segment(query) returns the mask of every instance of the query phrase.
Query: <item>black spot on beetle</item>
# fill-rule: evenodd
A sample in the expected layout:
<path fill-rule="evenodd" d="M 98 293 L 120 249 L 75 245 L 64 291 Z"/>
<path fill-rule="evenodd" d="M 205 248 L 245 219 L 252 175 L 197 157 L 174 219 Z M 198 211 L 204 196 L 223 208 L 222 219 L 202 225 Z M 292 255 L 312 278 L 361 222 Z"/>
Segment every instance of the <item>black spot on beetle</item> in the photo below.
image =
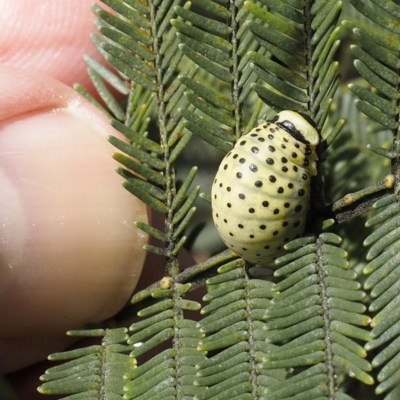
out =
<path fill-rule="evenodd" d="M 301 196 L 299 197 L 304 196 L 305 192 L 305 190 L 304 189 L 300 189 L 299 191 L 298 189 L 298 195 Z"/>
<path fill-rule="evenodd" d="M 259 152 L 259 148 L 255 146 L 254 145 L 251 149 L 251 151 L 255 154 L 257 154 Z"/>
<path fill-rule="evenodd" d="M 249 167 L 249 168 L 252 172 L 256 172 L 258 171 L 258 167 L 254 164 L 250 164 Z"/>
<path fill-rule="evenodd" d="M 262 181 L 258 180 L 253 184 L 257 187 L 260 188 L 264 185 L 263 184 Z"/>
<path fill-rule="evenodd" d="M 262 204 L 263 207 L 268 207 L 269 206 L 269 202 L 267 201 L 263 201 Z"/>
<path fill-rule="evenodd" d="M 255 209 L 253 208 L 249 208 L 248 211 L 250 213 L 254 213 L 255 211 Z"/>
<path fill-rule="evenodd" d="M 242 177 L 242 173 L 238 172 L 237 171 L 236 177 L 239 179 L 243 178 Z"/>
<path fill-rule="evenodd" d="M 274 164 L 274 160 L 271 158 L 267 158 L 266 161 L 267 164 L 272 165 Z"/>
<path fill-rule="evenodd" d="M 246 144 L 246 140 L 242 140 L 239 144 L 242 146 Z"/>
<path fill-rule="evenodd" d="M 240 158 L 239 161 L 239 163 L 243 164 L 243 162 L 244 164 L 246 160 L 245 159 L 245 158 Z"/>
<path fill-rule="evenodd" d="M 300 205 L 299 205 L 295 207 L 295 212 L 298 213 L 302 210 L 302 206 Z"/>
<path fill-rule="evenodd" d="M 269 177 L 269 181 L 272 183 L 276 182 L 276 177 L 274 175 L 270 175 Z"/>
<path fill-rule="evenodd" d="M 241 193 L 239 193 L 238 197 L 243 200 L 244 198 L 245 200 L 245 194 Z"/>
<path fill-rule="evenodd" d="M 268 145 L 268 148 L 270 152 L 275 152 L 276 148 L 275 150 L 275 147 L 270 145 L 269 147 Z"/>

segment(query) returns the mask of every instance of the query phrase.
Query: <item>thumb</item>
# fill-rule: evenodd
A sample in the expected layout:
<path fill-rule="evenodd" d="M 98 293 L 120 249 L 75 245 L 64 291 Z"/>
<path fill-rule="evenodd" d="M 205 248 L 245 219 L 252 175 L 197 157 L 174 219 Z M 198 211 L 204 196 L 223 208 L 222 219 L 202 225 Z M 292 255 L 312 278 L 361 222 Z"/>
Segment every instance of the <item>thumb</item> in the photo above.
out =
<path fill-rule="evenodd" d="M 106 139 L 108 135 L 122 136 L 111 128 L 106 118 L 71 89 L 54 80 L 3 66 L 0 70 L 0 86 L 2 90 L 0 101 L 0 183 L 2 190 L 0 201 L 0 317 L 2 323 L 0 338 L 5 341 L 28 338 L 32 342 L 36 338 L 64 336 L 66 330 L 80 328 L 86 323 L 102 321 L 112 316 L 127 302 L 137 283 L 145 256 L 143 246 L 148 238 L 133 225 L 135 220 L 147 221 L 146 207 L 121 186 L 121 179 L 114 170 L 117 164 L 112 157 L 113 149 Z M 24 361 L 20 359 L 11 367 L 19 368 Z M 3 353 L 4 366 L 11 368 Z M 15 361 L 9 353 L 8 360 Z"/>

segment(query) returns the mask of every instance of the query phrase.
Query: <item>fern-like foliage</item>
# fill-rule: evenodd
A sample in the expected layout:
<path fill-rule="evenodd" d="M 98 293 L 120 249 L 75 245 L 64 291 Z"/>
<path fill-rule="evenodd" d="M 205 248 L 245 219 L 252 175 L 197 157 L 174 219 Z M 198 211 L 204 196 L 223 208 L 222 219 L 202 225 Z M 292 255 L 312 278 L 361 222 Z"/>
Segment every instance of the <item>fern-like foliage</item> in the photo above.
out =
<path fill-rule="evenodd" d="M 309 376 L 313 379 L 304 383 L 301 379 L 291 378 L 299 387 L 294 384 L 284 388 L 277 388 L 280 398 L 286 398 L 299 391 L 308 393 L 309 397 L 328 396 L 337 390 L 337 374 L 345 373 L 362 381 L 367 384 L 372 384 L 374 379 L 365 372 L 372 370 L 369 362 L 365 360 L 366 352 L 356 341 L 369 341 L 369 332 L 358 327 L 368 325 L 371 319 L 363 314 L 366 308 L 361 302 L 365 299 L 365 293 L 360 290 L 361 286 L 355 279 L 357 274 L 352 271 L 346 259 L 348 254 L 337 246 L 342 239 L 333 233 L 321 233 L 318 238 L 312 236 L 294 240 L 287 248 L 293 252 L 278 259 L 277 264 L 282 266 L 275 272 L 275 276 L 286 278 L 274 285 L 273 290 L 280 292 L 273 300 L 271 307 L 266 312 L 267 342 L 283 344 L 277 352 L 266 357 L 265 368 L 310 366 Z M 334 396 L 340 398 L 344 395 L 339 391 Z"/>
<path fill-rule="evenodd" d="M 141 310 L 138 315 L 146 319 L 132 325 L 129 330 L 135 333 L 128 339 L 128 343 L 137 348 L 130 353 L 131 357 L 139 357 L 161 344 L 174 338 L 173 346 L 144 363 L 135 370 L 124 376 L 131 381 L 125 386 L 125 394 L 124 398 L 129 399 L 142 398 L 140 399 L 191 398 L 195 392 L 193 385 L 195 374 L 195 364 L 204 358 L 201 353 L 196 350 L 197 345 L 201 335 L 194 321 L 183 318 L 183 310 L 196 310 L 200 309 L 200 303 L 181 298 L 190 288 L 191 284 L 179 285 L 174 288 L 157 290 L 152 292 L 152 296 L 161 300 L 155 304 Z M 179 329 L 179 334 L 175 332 L 174 328 Z"/>
<path fill-rule="evenodd" d="M 197 365 L 198 371 L 196 377 L 195 384 L 204 390 L 195 398 L 203 400 L 213 398 L 217 395 L 219 399 L 230 399 L 235 397 L 243 399 L 263 398 L 267 393 L 267 388 L 272 384 L 282 384 L 286 374 L 285 370 L 262 370 L 263 359 L 270 351 L 274 351 L 275 346 L 266 343 L 263 318 L 265 309 L 269 307 L 271 295 L 271 282 L 258 279 L 249 279 L 246 273 L 243 260 L 239 259 L 221 266 L 218 270 L 219 274 L 207 281 L 208 293 L 203 300 L 210 302 L 201 311 L 207 316 L 199 322 L 200 331 L 207 336 L 199 342 L 199 349 L 203 351 L 212 352 L 218 351 L 218 353 Z"/>
<path fill-rule="evenodd" d="M 360 44 L 350 47 L 356 57 L 355 66 L 362 77 L 379 92 L 374 93 L 358 85 L 352 85 L 351 89 L 356 93 L 360 100 L 356 101 L 356 106 L 368 116 L 391 129 L 395 129 L 399 126 L 396 117 L 398 109 L 395 103 L 399 96 L 397 87 L 399 60 L 398 53 L 400 46 L 398 40 L 393 40 L 392 34 L 399 34 L 399 23 L 393 17 L 399 18 L 400 7 L 391 1 L 380 4 L 376 0 L 369 5 L 361 1 L 350 1 L 354 6 L 367 17 L 383 29 L 372 31 L 359 26 L 356 27 L 349 22 L 345 23 L 352 28 L 353 32 Z"/>
<path fill-rule="evenodd" d="M 375 208 L 380 212 L 366 222 L 368 227 L 377 227 L 373 233 L 366 238 L 364 244 L 370 248 L 366 258 L 371 262 L 364 268 L 364 273 L 369 275 L 364 286 L 370 293 L 373 300 L 369 308 L 371 312 L 375 314 L 371 324 L 373 328 L 371 333 L 373 340 L 365 346 L 368 351 L 378 349 L 382 350 L 374 358 L 372 363 L 375 368 L 380 368 L 378 379 L 380 383 L 375 391 L 379 394 L 388 392 L 385 399 L 397 399 L 400 393 L 399 378 L 399 366 L 398 361 L 400 350 L 398 334 L 400 321 L 399 313 L 397 307 L 399 300 L 399 287 L 400 283 L 399 276 L 400 267 L 399 248 L 400 231 L 399 227 L 400 209 L 394 195 L 374 203 Z M 385 344 L 385 348 L 381 348 Z"/>
<path fill-rule="evenodd" d="M 49 369 L 40 378 L 44 383 L 37 389 L 44 394 L 68 395 L 62 398 L 70 400 L 107 398 L 112 399 L 122 399 L 123 391 L 125 382 L 121 370 L 127 373 L 135 369 L 135 359 L 125 353 L 132 348 L 125 343 L 128 337 L 126 328 L 117 328 L 117 329 L 70 332 L 72 336 L 95 337 L 101 337 L 101 344 L 64 352 L 52 354 L 49 359 L 53 361 L 63 361 L 64 363 Z"/>
<path fill-rule="evenodd" d="M 398 160 L 398 130 L 399 98 L 398 81 L 400 61 L 399 55 L 400 45 L 398 38 L 400 30 L 400 7 L 395 2 L 389 1 L 383 3 L 372 1 L 368 3 L 354 0 L 351 4 L 370 21 L 375 24 L 374 29 L 370 29 L 345 21 L 344 24 L 351 28 L 358 43 L 350 48 L 356 58 L 354 65 L 359 73 L 368 83 L 369 87 L 353 84 L 350 89 L 360 98 L 355 104 L 363 113 L 391 130 L 395 139 L 391 150 L 371 146 L 373 151 L 392 160 L 392 172 L 397 175 L 399 171 Z M 379 213 L 367 221 L 366 227 L 376 227 L 375 231 L 365 239 L 364 244 L 371 247 L 367 255 L 368 263 L 363 272 L 369 276 L 365 282 L 365 289 L 369 291 L 373 300 L 369 307 L 370 312 L 375 314 L 371 324 L 373 328 L 371 334 L 373 340 L 365 346 L 368 351 L 381 349 L 372 362 L 373 367 L 381 369 L 378 375 L 379 384 L 376 389 L 377 394 L 387 393 L 385 399 L 397 399 L 400 394 L 398 361 L 399 349 L 396 327 L 400 321 L 395 310 L 398 300 L 398 288 L 399 284 L 398 273 L 399 266 L 398 247 L 398 225 L 399 213 L 398 196 L 391 195 L 375 203 L 374 207 Z M 397 185 L 394 192 L 398 194 Z"/>
<path fill-rule="evenodd" d="M 397 133 L 398 121 L 398 53 L 400 46 L 385 29 L 398 33 L 400 24 L 400 8 L 392 2 L 351 0 L 356 8 L 381 27 L 377 33 L 354 22 L 345 22 L 338 27 L 342 2 L 337 0 L 262 0 L 256 1 L 194 0 L 185 3 L 181 0 L 102 0 L 114 13 L 93 6 L 100 36 L 93 36 L 93 43 L 114 70 L 108 69 L 86 56 L 90 76 L 104 104 L 97 103 L 81 86 L 77 89 L 110 116 L 112 125 L 126 138 L 109 137 L 117 151 L 113 156 L 122 165 L 117 171 L 124 179 L 123 186 L 165 219 L 164 230 L 139 221 L 135 224 L 153 239 L 145 249 L 166 259 L 165 278 L 134 295 L 131 302 L 139 317 L 128 329 L 117 329 L 74 332 L 82 335 L 103 337 L 102 344 L 51 356 L 60 360 L 75 359 L 47 371 L 40 392 L 66 395 L 68 399 L 233 399 L 237 400 L 256 399 L 353 399 L 346 392 L 349 376 L 367 385 L 373 384 L 366 350 L 375 349 L 390 341 L 390 346 L 376 356 L 372 365 L 380 368 L 378 393 L 389 391 L 388 400 L 399 396 L 397 359 L 399 351 L 397 338 L 397 291 L 398 241 L 398 198 L 387 195 L 395 181 L 393 176 L 372 188 L 344 197 L 331 208 L 325 204 L 321 164 L 313 184 L 308 234 L 286 245 L 287 254 L 276 260 L 276 270 L 250 266 L 228 250 L 183 271 L 177 258 L 186 242 L 185 230 L 191 221 L 200 189 L 195 183 L 198 168 L 192 164 L 180 184 L 176 180 L 175 163 L 195 134 L 223 154 L 228 152 L 240 137 L 254 127 L 258 118 L 285 109 L 303 111 L 314 120 L 323 138 L 317 150 L 320 165 L 332 147 L 334 161 L 346 152 L 342 140 L 330 146 L 345 122 L 330 113 L 336 90 L 340 84 L 339 65 L 335 58 L 340 42 L 337 38 L 343 26 L 350 27 L 360 42 L 351 48 L 357 58 L 356 68 L 375 90 L 354 84 L 351 89 L 360 99 L 355 105 L 372 119 Z M 378 313 L 372 321 L 372 340 L 367 328 L 372 319 L 365 314 L 367 298 L 347 257 L 347 251 L 339 247 L 342 238 L 331 232 L 331 225 L 340 220 L 341 210 L 358 204 L 365 196 L 384 196 L 375 206 L 381 212 L 367 223 L 381 226 L 365 241 L 371 248 L 365 273 L 372 273 L 364 285 L 374 299 L 369 311 Z M 377 148 L 373 151 L 392 159 L 392 174 L 398 174 L 398 144 L 389 151 Z M 189 298 L 189 292 L 206 282 L 205 307 Z M 197 323 L 186 316 L 200 310 Z M 146 131 L 154 126 L 157 130 L 158 140 Z M 104 376 L 112 376 L 113 386 L 108 386 Z M 203 199 L 210 200 L 208 193 L 202 193 Z"/>

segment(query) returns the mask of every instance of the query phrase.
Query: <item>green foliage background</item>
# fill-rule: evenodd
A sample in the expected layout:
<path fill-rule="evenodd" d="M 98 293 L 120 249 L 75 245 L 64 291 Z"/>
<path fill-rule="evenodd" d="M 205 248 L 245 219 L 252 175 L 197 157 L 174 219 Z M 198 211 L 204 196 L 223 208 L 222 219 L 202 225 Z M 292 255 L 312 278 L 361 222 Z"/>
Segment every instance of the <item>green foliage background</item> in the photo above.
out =
<path fill-rule="evenodd" d="M 125 142 L 111 136 L 109 140 L 117 148 L 114 157 L 121 165 L 117 172 L 124 178 L 124 187 L 146 203 L 166 221 L 163 230 L 138 221 L 137 226 L 155 239 L 145 249 L 165 259 L 165 278 L 133 296 L 130 309 L 137 313 L 137 321 L 130 326 L 115 328 L 108 326 L 68 333 L 72 335 L 98 338 L 98 344 L 49 356 L 51 360 L 64 361 L 44 373 L 39 391 L 66 399 L 161 399 L 165 400 L 246 399 L 363 399 L 381 395 L 386 399 L 400 399 L 400 321 L 399 300 L 400 274 L 399 145 L 398 138 L 399 94 L 400 6 L 393 1 L 363 0 L 338 1 L 334 0 L 263 0 L 257 1 L 183 0 L 103 0 L 116 14 L 93 6 L 99 33 L 92 41 L 110 65 L 108 69 L 86 56 L 90 76 L 104 103 L 99 105 L 80 85 L 77 89 L 110 116 L 111 124 L 127 138 Z M 283 109 L 302 110 L 312 116 L 324 138 L 317 152 L 321 161 L 310 199 L 309 228 L 304 237 L 287 244 L 287 254 L 277 260 L 276 269 L 251 268 L 223 247 L 210 220 L 209 187 L 219 162 L 240 136 L 255 127 L 258 119 L 268 117 Z M 177 258 L 185 247 L 197 254 L 214 255 L 199 264 L 184 269 Z M 206 283 L 204 305 L 193 299 L 192 294 Z M 202 233 L 197 223 L 206 221 Z"/>

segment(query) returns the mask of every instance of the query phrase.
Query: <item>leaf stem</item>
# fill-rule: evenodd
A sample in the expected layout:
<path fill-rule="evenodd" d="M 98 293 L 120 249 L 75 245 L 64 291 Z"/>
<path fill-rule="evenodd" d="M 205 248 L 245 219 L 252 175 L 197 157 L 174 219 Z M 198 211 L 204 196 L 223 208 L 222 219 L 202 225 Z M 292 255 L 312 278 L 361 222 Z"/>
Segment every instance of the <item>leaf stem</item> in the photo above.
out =
<path fill-rule="evenodd" d="M 167 211 L 165 221 L 165 229 L 167 237 L 166 247 L 167 253 L 166 274 L 172 277 L 178 274 L 180 270 L 178 260 L 176 256 L 172 255 L 175 245 L 175 241 L 172 237 L 174 232 L 174 226 L 172 222 L 174 215 L 172 207 L 173 200 L 176 194 L 176 181 L 175 172 L 170 162 L 170 148 L 168 144 L 168 136 L 166 128 L 167 123 L 166 118 L 166 105 L 164 101 L 165 88 L 163 82 L 164 74 L 162 66 L 163 56 L 160 51 L 161 43 L 161 38 L 158 37 L 159 24 L 156 19 L 156 12 L 157 8 L 153 3 L 150 10 L 151 29 L 152 35 L 154 41 L 153 46 L 153 51 L 156 56 L 154 64 L 157 75 L 156 76 L 157 95 L 158 101 L 158 118 L 160 141 L 161 146 L 164 152 L 164 159 L 165 167 L 164 172 L 166 180 L 165 190 Z"/>
<path fill-rule="evenodd" d="M 230 1 L 230 8 L 229 10 L 231 14 L 230 25 L 232 29 L 230 40 L 232 46 L 231 55 L 233 63 L 231 70 L 233 76 L 232 89 L 232 102 L 235 106 L 234 113 L 234 118 L 236 122 L 236 138 L 239 139 L 242 134 L 242 123 L 243 119 L 241 103 L 239 102 L 240 92 L 239 85 L 240 77 L 239 70 L 238 66 L 240 61 L 237 52 L 239 45 L 239 40 L 237 36 L 238 31 L 239 27 L 237 20 L 237 7 L 234 1 Z"/>

